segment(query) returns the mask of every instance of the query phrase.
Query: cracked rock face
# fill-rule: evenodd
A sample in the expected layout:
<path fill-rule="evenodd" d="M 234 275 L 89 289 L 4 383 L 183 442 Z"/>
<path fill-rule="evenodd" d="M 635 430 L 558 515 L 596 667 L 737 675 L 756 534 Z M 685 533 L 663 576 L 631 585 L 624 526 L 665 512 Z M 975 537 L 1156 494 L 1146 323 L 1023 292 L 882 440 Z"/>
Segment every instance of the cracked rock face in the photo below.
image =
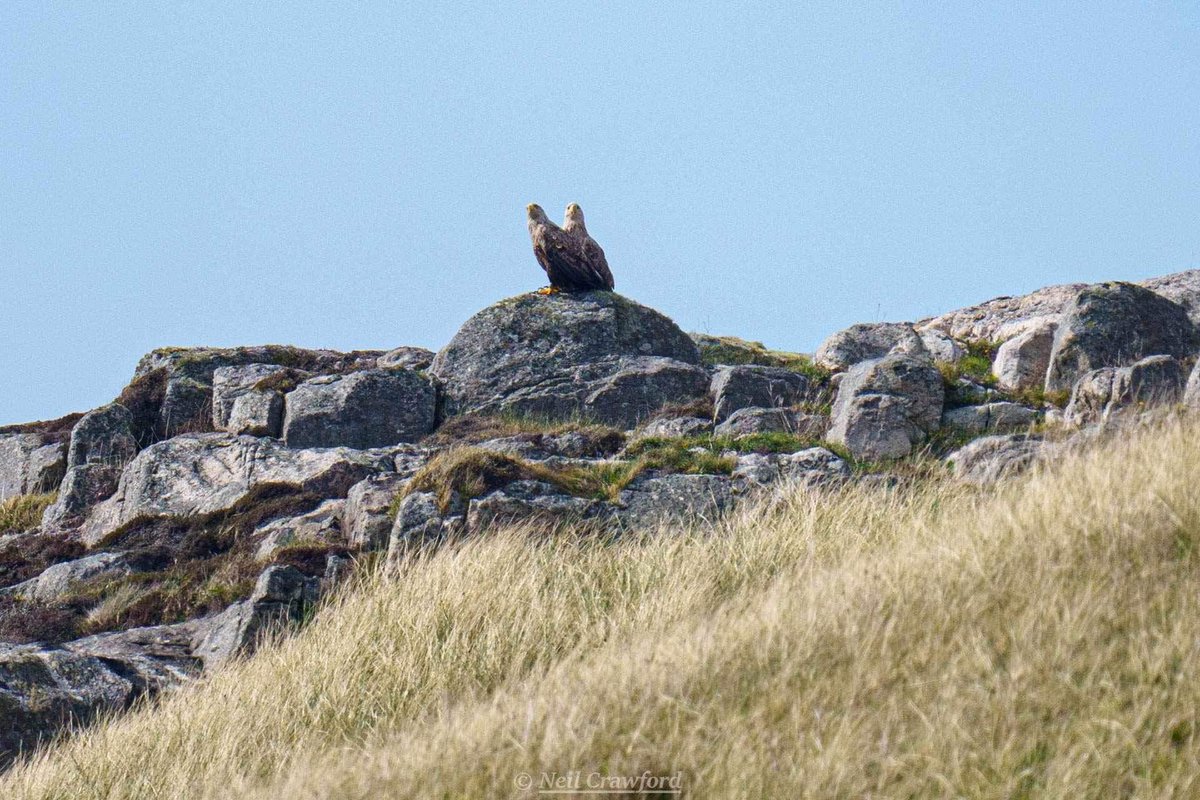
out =
<path fill-rule="evenodd" d="M 630 429 L 664 403 L 702 396 L 709 384 L 695 343 L 666 316 L 613 293 L 591 292 L 578 294 L 524 295 L 499 302 L 472 317 L 433 361 L 430 371 L 442 383 L 444 414 L 513 412 L 562 419 L 583 415 Z"/>
<path fill-rule="evenodd" d="M 282 437 L 288 446 L 296 448 L 333 447 L 374 448 L 415 441 L 433 430 L 435 419 L 435 390 L 428 379 L 412 370 L 374 370 L 323 376 L 308 380 L 286 395 Z"/>
<path fill-rule="evenodd" d="M 1115 282 L 1092 286 L 1080 292 L 1066 311 L 1057 329 L 1046 379 L 1046 389 L 1054 391 L 1071 389 L 1076 381 L 1088 372 L 1105 367 L 1123 367 L 1151 355 L 1166 355 L 1183 358 L 1193 355 L 1200 344 L 1200 336 L 1183 307 L 1145 288 L 1126 283 Z"/>
<path fill-rule="evenodd" d="M 275 440 L 227 434 L 187 434 L 154 445 L 142 451 L 123 471 L 115 495 L 98 505 L 80 530 L 83 542 L 94 545 L 126 523 L 142 517 L 167 516 L 199 516 L 232 509 L 263 485 L 284 485 L 331 497 L 344 497 L 351 486 L 371 475 L 394 470 L 394 458 L 385 451 L 366 452 L 344 448 L 301 450 L 287 448 Z"/>
<path fill-rule="evenodd" d="M 832 412 L 832 425 L 827 435 L 829 441 L 846 447 L 855 457 L 867 459 L 885 459 L 903 457 L 930 432 L 939 428 L 944 402 L 944 387 L 941 375 L 931 362 L 902 355 L 890 355 L 883 358 L 861 363 L 851 368 L 840 383 Z"/>

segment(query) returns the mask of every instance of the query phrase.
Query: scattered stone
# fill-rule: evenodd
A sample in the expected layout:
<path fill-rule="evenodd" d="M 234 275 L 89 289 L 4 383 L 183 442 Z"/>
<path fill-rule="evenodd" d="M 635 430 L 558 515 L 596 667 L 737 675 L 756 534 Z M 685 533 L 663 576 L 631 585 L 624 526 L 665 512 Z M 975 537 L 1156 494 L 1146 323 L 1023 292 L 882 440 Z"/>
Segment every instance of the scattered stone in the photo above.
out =
<path fill-rule="evenodd" d="M 817 364 L 836 371 L 843 371 L 862 362 L 880 358 L 892 353 L 907 355 L 916 358 L 930 358 L 930 354 L 921 338 L 910 323 L 864 323 L 855 325 L 831 335 L 817 349 L 814 359 Z"/>
<path fill-rule="evenodd" d="M 644 426 L 639 433 L 640 438 L 682 438 L 696 436 L 704 436 L 713 432 L 713 423 L 711 419 L 686 416 L 654 420 Z"/>
<path fill-rule="evenodd" d="M 273 520 L 256 529 L 253 535 L 261 541 L 254 557 L 261 562 L 270 560 L 283 549 L 300 544 L 330 544 L 344 541 L 341 522 L 346 500 L 327 500 L 311 511 L 300 515 Z"/>
<path fill-rule="evenodd" d="M 600 500 L 581 498 L 563 494 L 555 487 L 539 481 L 517 481 L 469 502 L 466 520 L 467 530 L 472 533 L 478 533 L 488 529 L 519 523 L 531 522 L 551 526 L 579 523 L 589 519 L 605 516 L 611 509 L 610 505 Z"/>
<path fill-rule="evenodd" d="M 178 685 L 198 671 L 198 663 L 191 655 L 187 637 L 192 628 L 191 622 L 175 626 L 161 626 L 93 636 L 57 647 L 34 644 L 16 645 L 0 643 L 0 720 L 0 768 L 10 765 L 20 752 L 28 752 L 57 736 L 64 728 L 84 726 L 102 715 L 127 709 L 139 698 L 151 696 Z"/>
<path fill-rule="evenodd" d="M 944 399 L 944 389 L 941 374 L 928 360 L 901 355 L 891 355 L 856 365 L 850 369 L 839 386 L 832 414 L 832 425 L 827 436 L 830 442 L 844 446 L 858 459 L 898 458 L 909 454 L 914 446 L 939 427 Z"/>
<path fill-rule="evenodd" d="M 416 370 L 423 370 L 429 367 L 435 355 L 432 351 L 420 347 L 402 346 L 389 351 L 377 359 L 376 366 L 381 369 L 389 369 L 402 368 Z"/>
<path fill-rule="evenodd" d="M 662 475 L 646 474 L 637 478 L 619 494 L 619 502 L 622 507 L 618 517 L 624 526 L 631 529 L 652 529 L 662 524 L 673 523 L 687 524 L 716 521 L 730 510 L 735 502 L 732 481 L 729 477 L 721 475 L 700 475 L 680 474 Z"/>
<path fill-rule="evenodd" d="M 932 358 L 937 363 L 958 364 L 966 353 L 963 347 L 945 332 L 935 328 L 929 328 L 918 332 L 920 339 Z"/>
<path fill-rule="evenodd" d="M 348 492 L 342 518 L 345 537 L 351 547 L 366 550 L 377 550 L 386 547 L 393 522 L 390 512 L 392 503 L 409 479 L 409 475 L 388 473 L 370 477 L 354 485 Z"/>
<path fill-rule="evenodd" d="M 345 446 L 360 449 L 377 448 L 418 439 L 434 429 L 435 395 L 433 386 L 427 379 L 410 370 L 366 370 L 345 375 L 323 376 L 307 380 L 287 395 L 282 437 L 289 447 L 300 448 Z"/>
<path fill-rule="evenodd" d="M 714 420 L 721 423 L 737 410 L 750 407 L 774 408 L 798 405 L 808 398 L 810 389 L 809 379 L 801 374 L 777 367 L 751 366 L 729 366 L 718 368 L 713 375 L 709 389 L 714 403 Z"/>
<path fill-rule="evenodd" d="M 1037 420 L 1037 412 L 1030 408 L 1009 402 L 996 402 L 983 405 L 969 406 L 948 410 L 943 413 L 941 423 L 943 427 L 954 428 L 973 433 L 1012 430 L 1028 427 Z"/>
<path fill-rule="evenodd" d="M 1040 324 L 1041 320 L 1059 318 L 1072 303 L 1079 292 L 1087 288 L 1087 284 L 1068 284 L 1042 288 L 1026 295 L 1015 297 L 1009 296 L 999 297 L 978 305 L 954 311 L 918 322 L 916 326 L 919 330 L 936 329 L 944 332 L 956 340 L 971 342 L 1002 342 L 1022 333 L 1030 324 Z"/>
<path fill-rule="evenodd" d="M 89 463 L 115 464 L 121 467 L 138 453 L 138 444 L 133 433 L 133 416 L 123 405 L 113 403 L 90 412 L 80 419 L 71 432 L 67 461 L 67 468 Z"/>
<path fill-rule="evenodd" d="M 1043 386 L 1045 383 L 1058 324 L 1055 318 L 1043 318 L 1037 320 L 1021 333 L 1005 341 L 998 349 L 991 368 L 1000 387 L 1012 391 L 1018 391 Z"/>
<path fill-rule="evenodd" d="M 1200 346 L 1200 337 L 1184 309 L 1177 304 L 1147 289 L 1126 283 L 1116 282 L 1096 285 L 1079 292 L 1057 329 L 1046 382 L 1047 391 L 1069 390 L 1084 373 L 1100 368 L 1125 366 L 1149 355 L 1163 354 L 1181 358 L 1193 355 Z"/>
<path fill-rule="evenodd" d="M 47 443 L 46 438 L 40 434 L 18 433 L 0 435 L 0 501 L 16 495 L 50 492 L 54 490 L 62 479 L 66 460 L 66 446 L 61 443 Z"/>
<path fill-rule="evenodd" d="M 203 620 L 195 635 L 194 654 L 203 660 L 204 668 L 210 670 L 223 664 L 235 657 L 252 653 L 263 637 L 274 628 L 297 623 L 302 620 L 304 615 L 319 599 L 321 579 L 308 577 L 292 566 L 273 565 L 260 574 L 254 590 L 249 599 L 235 603 L 216 616 Z"/>
<path fill-rule="evenodd" d="M 166 383 L 163 400 L 159 414 L 159 426 L 164 439 L 184 433 L 211 431 L 213 393 L 211 384 L 189 377 L 170 377 Z"/>
<path fill-rule="evenodd" d="M 312 377 L 311 373 L 271 364 L 250 364 L 215 369 L 213 380 L 213 425 L 215 429 L 241 434 L 278 437 L 281 432 L 283 408 L 283 394 L 305 380 Z"/>
<path fill-rule="evenodd" d="M 735 438 L 760 433 L 791 433 L 794 425 L 794 412 L 781 408 L 741 408 L 736 411 L 723 422 L 715 427 L 714 434 L 719 437 Z"/>
<path fill-rule="evenodd" d="M 344 448 L 301 450 L 287 448 L 275 440 L 219 433 L 182 435 L 146 448 L 124 469 L 115 495 L 98 505 L 79 531 L 83 541 L 90 547 L 132 520 L 157 516 L 189 517 L 229 511 L 247 499 L 260 487 L 270 486 L 294 488 L 328 498 L 344 497 L 349 488 L 370 475 L 392 470 L 393 456 L 385 452 L 365 452 Z"/>
<path fill-rule="evenodd" d="M 17 596 L 27 600 L 52 601 L 65 596 L 84 584 L 93 581 L 123 577 L 131 573 L 131 568 L 124 554 L 104 552 L 48 566 L 40 575 L 27 581 L 0 590 L 0 594 Z"/>
<path fill-rule="evenodd" d="M 631 430 L 667 403 L 702 396 L 708 385 L 708 375 L 702 368 L 664 357 L 624 358 L 611 367 L 612 371 L 607 377 L 593 382 L 594 387 L 583 399 L 584 408 L 598 421 Z"/>
<path fill-rule="evenodd" d="M 664 315 L 610 292 L 545 295 L 527 294 L 499 302 L 473 316 L 435 358 L 429 371 L 442 382 L 446 415 L 474 412 L 493 414 L 510 412 L 553 419 L 590 418 L 631 429 L 666 402 L 683 401 L 703 394 L 708 384 L 695 343 Z"/>
<path fill-rule="evenodd" d="M 389 563 L 393 563 L 411 547 L 445 540 L 462 531 L 465 521 L 466 504 L 457 496 L 444 515 L 434 494 L 425 492 L 413 492 L 404 498 L 400 505 L 390 534 L 388 557 Z"/>
<path fill-rule="evenodd" d="M 980 484 L 990 484 L 1025 469 L 1038 460 L 1045 457 L 1053 450 L 1052 446 L 1038 438 L 1022 434 L 983 436 L 949 455 L 946 460 L 957 477 L 969 483 Z"/>
<path fill-rule="evenodd" d="M 1070 402 L 1065 410 L 1064 419 L 1067 424 L 1077 426 L 1095 422 L 1106 422 L 1115 414 L 1130 409 L 1141 411 L 1152 407 L 1172 404 L 1180 400 L 1184 392 L 1184 375 L 1180 363 L 1170 356 L 1160 355 L 1143 359 L 1130 366 L 1117 368 L 1107 367 L 1088 372 L 1079 379 L 1073 388 Z"/>
<path fill-rule="evenodd" d="M 1183 307 L 1194 324 L 1200 327 L 1200 269 L 1192 269 L 1142 281 L 1139 285 L 1167 298 Z"/>
<path fill-rule="evenodd" d="M 86 463 L 69 468 L 61 485 L 55 502 L 49 506 L 43 514 L 42 525 L 49 530 L 59 530 L 78 526 L 94 506 L 111 496 L 116 491 L 122 469 L 115 464 L 97 463 Z"/>
<path fill-rule="evenodd" d="M 844 460 L 825 448 L 816 447 L 789 454 L 765 454 L 753 453 L 740 455 L 732 476 L 764 487 L 784 480 L 788 485 L 799 484 L 810 487 L 837 485 L 850 478 L 850 469 Z"/>

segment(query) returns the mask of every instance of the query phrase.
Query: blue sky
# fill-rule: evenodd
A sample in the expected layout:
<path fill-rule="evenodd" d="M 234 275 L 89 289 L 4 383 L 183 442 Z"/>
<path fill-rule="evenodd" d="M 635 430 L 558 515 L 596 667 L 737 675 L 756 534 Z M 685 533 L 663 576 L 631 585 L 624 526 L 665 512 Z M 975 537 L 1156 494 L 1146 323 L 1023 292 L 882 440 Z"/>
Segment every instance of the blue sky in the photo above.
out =
<path fill-rule="evenodd" d="M 284 343 L 342 349 L 444 344 L 468 315 L 498 299 L 543 285 L 524 230 L 524 205 L 536 200 L 553 214 L 577 200 L 609 258 L 619 291 L 672 315 L 685 329 L 739 335 L 785 349 L 812 350 L 826 334 L 857 321 L 913 318 L 1050 283 L 1143 277 L 1200 266 L 1200 7 L 1193 3 L 800 4 L 618 3 L 595 4 L 5 3 L 0 25 L 0 424 L 99 406 L 119 393 L 141 353 L 161 345 Z"/>

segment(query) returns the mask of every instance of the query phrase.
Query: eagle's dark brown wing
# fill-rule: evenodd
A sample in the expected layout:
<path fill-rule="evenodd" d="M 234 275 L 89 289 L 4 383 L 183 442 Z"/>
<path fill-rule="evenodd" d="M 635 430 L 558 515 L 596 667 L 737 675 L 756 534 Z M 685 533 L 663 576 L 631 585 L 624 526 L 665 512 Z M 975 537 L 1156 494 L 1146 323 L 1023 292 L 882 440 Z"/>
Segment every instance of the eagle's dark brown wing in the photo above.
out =
<path fill-rule="evenodd" d="M 612 291 L 615 285 L 612 274 L 608 266 L 604 251 L 596 241 L 586 234 L 580 237 L 582 244 L 581 250 L 583 261 L 587 264 L 598 289 L 602 288 Z"/>
<path fill-rule="evenodd" d="M 567 291 L 581 291 L 608 288 L 604 284 L 603 278 L 586 260 L 578 240 L 561 230 L 542 225 L 530 232 L 535 256 L 549 278 L 552 287 Z"/>

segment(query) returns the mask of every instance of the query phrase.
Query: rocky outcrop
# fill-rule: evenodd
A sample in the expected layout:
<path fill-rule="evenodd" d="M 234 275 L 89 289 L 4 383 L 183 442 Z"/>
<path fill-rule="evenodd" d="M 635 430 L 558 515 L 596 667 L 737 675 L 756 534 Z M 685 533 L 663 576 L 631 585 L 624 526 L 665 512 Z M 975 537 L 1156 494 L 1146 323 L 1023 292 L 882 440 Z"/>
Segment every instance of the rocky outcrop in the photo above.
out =
<path fill-rule="evenodd" d="M 395 369 L 400 368 L 416 370 L 423 370 L 428 368 L 435 356 L 434 352 L 421 347 L 403 346 L 389 351 L 378 358 L 376 362 L 377 369 Z"/>
<path fill-rule="evenodd" d="M 1141 411 L 1158 406 L 1171 404 L 1180 400 L 1184 393 L 1185 378 L 1181 364 L 1170 356 L 1160 355 L 1143 359 L 1130 366 L 1117 368 L 1107 367 L 1091 371 L 1080 378 L 1073 388 L 1071 398 L 1064 415 L 1066 423 L 1077 426 L 1095 422 L 1105 422 L 1118 413 L 1129 410 Z"/>
<path fill-rule="evenodd" d="M 843 371 L 858 363 L 883 357 L 890 353 L 929 358 L 930 354 L 921 338 L 910 323 L 867 323 L 857 324 L 829 336 L 818 348 L 813 358 L 816 364 L 835 371 Z"/>
<path fill-rule="evenodd" d="M 993 360 L 992 371 L 1000 388 L 1012 391 L 1020 391 L 1044 386 L 1054 344 L 1058 323 L 1057 319 L 1043 318 L 1033 322 L 1021 333 L 1007 340 L 999 347 Z"/>
<path fill-rule="evenodd" d="M 93 463 L 122 465 L 131 459 L 138 452 L 138 446 L 133 430 L 133 417 L 130 411 L 120 404 L 114 403 L 95 410 L 82 417 L 72 430 L 68 452 L 67 468 Z"/>
<path fill-rule="evenodd" d="M 410 475 L 398 473 L 387 473 L 370 477 L 354 485 L 348 492 L 342 515 L 342 526 L 347 542 L 353 547 L 365 550 L 377 550 L 386 547 L 393 522 L 390 512 L 392 503 L 409 479 Z"/>
<path fill-rule="evenodd" d="M 1138 284 L 1182 306 L 1194 324 L 1200 327 L 1200 269 L 1192 269 L 1143 281 Z"/>
<path fill-rule="evenodd" d="M 786 487 L 801 485 L 808 487 L 833 486 L 843 483 L 851 477 L 850 467 L 844 460 L 825 448 L 815 447 L 788 454 L 766 454 L 752 453 L 739 456 L 733 474 L 734 479 L 741 479 L 760 486 L 765 486 L 781 482 Z"/>
<path fill-rule="evenodd" d="M 715 428 L 715 436 L 735 438 L 764 433 L 785 433 L 799 438 L 818 439 L 823 437 L 829 425 L 829 419 L 824 416 L 780 408 L 742 408 L 735 412 L 727 419 Z"/>
<path fill-rule="evenodd" d="M 227 434 L 188 434 L 154 445 L 142 451 L 123 471 L 115 494 L 98 506 L 80 530 L 84 542 L 94 545 L 132 520 L 157 516 L 190 517 L 228 511 L 251 496 L 259 487 L 285 486 L 331 498 L 344 497 L 351 486 L 370 475 L 393 470 L 394 462 L 386 451 L 366 452 L 344 448 L 308 450 L 290 449 L 273 440 Z"/>
<path fill-rule="evenodd" d="M 62 443 L 49 441 L 41 434 L 28 433 L 0 434 L 0 501 L 16 495 L 51 492 L 56 489 L 63 477 L 66 460 L 66 446 Z"/>
<path fill-rule="evenodd" d="M 1130 284 L 1117 282 L 1095 285 L 1080 291 L 1066 310 L 1057 330 L 1046 379 L 1046 389 L 1053 391 L 1071 389 L 1076 381 L 1086 373 L 1099 368 L 1124 366 L 1151 355 L 1168 355 L 1180 358 L 1191 356 L 1200 348 L 1200 336 L 1183 307 L 1147 289 Z"/>
<path fill-rule="evenodd" d="M 78 526 L 94 506 L 113 495 L 117 488 L 122 468 L 114 464 L 102 463 L 86 463 L 70 468 L 67 472 L 54 503 L 49 506 L 44 513 L 42 522 L 44 528 L 57 530 Z"/>
<path fill-rule="evenodd" d="M 131 566 L 123 553 L 104 553 L 93 554 L 50 566 L 35 578 L 0 590 L 1 593 L 33 600 L 48 601 L 64 596 L 79 586 L 90 581 L 122 577 L 131 573 Z"/>
<path fill-rule="evenodd" d="M 987 436 L 977 439 L 948 456 L 946 460 L 957 477 L 966 482 L 977 484 L 989 484 L 1022 471 L 1053 452 L 1055 447 L 1037 437 L 1019 434 Z"/>
<path fill-rule="evenodd" d="M 591 292 L 582 294 L 524 295 L 500 302 L 474 315 L 434 360 L 429 370 L 442 384 L 445 414 L 478 413 L 513 413 L 557 419 L 587 416 L 630 429 L 664 404 L 703 395 L 708 383 L 695 343 L 670 320 L 659 313 L 611 292 Z"/>
<path fill-rule="evenodd" d="M 962 407 L 943 412 L 941 423 L 943 427 L 952 428 L 971 433 L 978 433 L 1016 430 L 1028 427 L 1036 422 L 1038 416 L 1036 410 L 1017 404 L 1003 401 L 979 405 Z"/>
<path fill-rule="evenodd" d="M 16 645 L 0 643 L 0 734 L 0 767 L 7 766 L 19 753 L 28 752 L 69 725 L 79 727 L 106 713 L 124 710 L 140 698 L 152 696 L 180 684 L 198 672 L 200 664 L 191 654 L 192 623 L 96 635 L 57 647 L 34 644 Z"/>
<path fill-rule="evenodd" d="M 919 330 L 939 329 L 958 341 L 979 342 L 1002 342 L 1048 320 L 1053 322 L 1067 310 L 1081 290 L 1087 289 L 1088 284 L 1068 284 L 1046 287 L 1025 295 L 999 297 L 977 305 L 957 310 L 918 322 L 916 326 Z"/>
<path fill-rule="evenodd" d="M 905 456 L 930 432 L 939 428 L 944 400 L 944 389 L 941 373 L 927 360 L 901 355 L 892 355 L 864 362 L 852 367 L 840 382 L 832 413 L 832 425 L 828 433 L 828 441 L 846 447 L 857 459 L 887 459 Z"/>
<path fill-rule="evenodd" d="M 234 433 L 277 437 L 281 434 L 284 391 L 311 377 L 310 373 L 272 364 L 250 364 L 240 366 L 222 367 L 214 370 L 213 387 L 213 424 L 215 429 Z"/>
<path fill-rule="evenodd" d="M 779 408 L 797 405 L 808 399 L 811 391 L 809 379 L 805 376 L 782 368 L 743 365 L 719 367 L 713 375 L 709 389 L 714 405 L 714 420 L 721 423 L 737 410 L 754 407 L 761 408 Z"/>
<path fill-rule="evenodd" d="M 235 603 L 215 617 L 201 621 L 194 636 L 194 655 L 202 660 L 205 669 L 212 669 L 226 663 L 235 657 L 247 655 L 255 649 L 265 635 L 282 626 L 298 623 L 304 615 L 320 598 L 321 589 L 319 580 L 304 575 L 294 567 L 277 565 L 267 568 L 258 578 L 254 591 L 248 599 Z"/>
<path fill-rule="evenodd" d="M 258 561 L 270 561 L 283 549 L 299 545 L 328 544 L 345 541 L 342 528 L 342 517 L 346 501 L 338 499 L 325 501 L 312 511 L 273 520 L 260 526 L 253 535 L 260 542 L 255 556 Z"/>
<path fill-rule="evenodd" d="M 374 369 L 339 375 L 322 376 L 308 380 L 286 395 L 282 439 L 292 448 L 341 447 L 368 449 L 415 441 L 433 430 L 435 419 L 435 391 L 429 380 L 412 370 L 382 370 Z"/>

